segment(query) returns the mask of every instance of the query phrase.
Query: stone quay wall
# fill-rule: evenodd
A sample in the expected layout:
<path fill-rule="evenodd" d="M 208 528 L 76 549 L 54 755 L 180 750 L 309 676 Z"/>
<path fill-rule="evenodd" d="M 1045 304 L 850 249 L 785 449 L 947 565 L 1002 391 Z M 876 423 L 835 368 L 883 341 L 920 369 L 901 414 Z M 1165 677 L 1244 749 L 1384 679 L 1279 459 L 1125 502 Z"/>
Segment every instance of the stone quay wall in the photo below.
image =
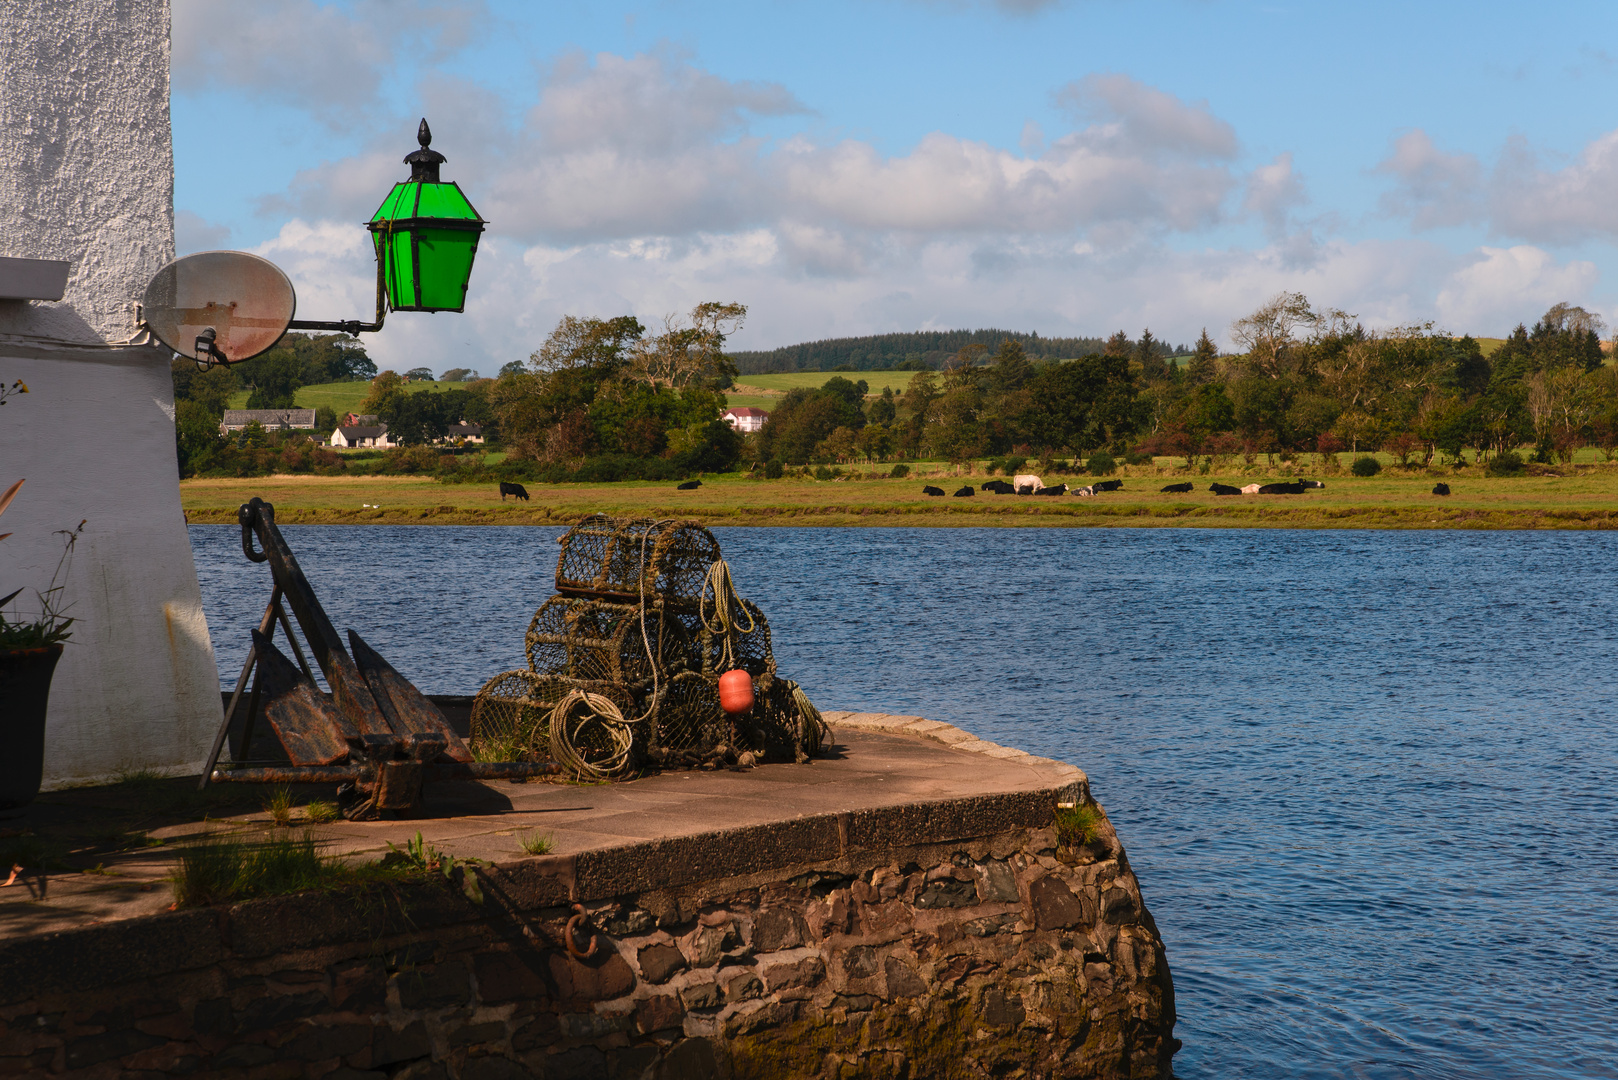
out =
<path fill-rule="evenodd" d="M 438 877 L 355 894 L 306 894 L 136 919 L 0 943 L 0 1073 L 94 1077 L 207 1076 L 500 1080 L 523 1077 L 1168 1077 L 1175 1048 L 1173 990 L 1163 946 L 1117 838 L 1104 816 L 1087 844 L 1062 845 L 1052 824 L 1057 802 L 1089 802 L 1087 782 L 1080 778 L 1062 788 L 825 815 L 651 843 L 476 866 L 483 903 Z"/>

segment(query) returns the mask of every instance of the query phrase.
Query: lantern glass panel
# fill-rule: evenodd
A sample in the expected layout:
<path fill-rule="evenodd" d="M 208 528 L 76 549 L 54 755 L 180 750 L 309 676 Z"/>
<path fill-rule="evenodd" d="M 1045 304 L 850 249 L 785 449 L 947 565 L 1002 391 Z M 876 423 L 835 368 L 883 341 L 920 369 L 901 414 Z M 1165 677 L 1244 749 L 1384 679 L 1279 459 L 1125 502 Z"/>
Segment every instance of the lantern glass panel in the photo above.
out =
<path fill-rule="evenodd" d="M 391 307 L 395 310 L 438 311 L 463 311 L 473 261 L 484 222 L 454 182 L 408 182 L 395 185 L 369 224 L 377 250 Z"/>

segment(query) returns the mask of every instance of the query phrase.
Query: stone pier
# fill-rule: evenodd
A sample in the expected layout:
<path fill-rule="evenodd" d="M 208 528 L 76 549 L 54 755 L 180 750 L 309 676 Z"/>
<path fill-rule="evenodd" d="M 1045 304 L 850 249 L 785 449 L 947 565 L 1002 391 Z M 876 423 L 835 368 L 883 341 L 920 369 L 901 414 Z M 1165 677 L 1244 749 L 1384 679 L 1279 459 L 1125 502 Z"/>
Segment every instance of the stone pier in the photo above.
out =
<path fill-rule="evenodd" d="M 1086 838 L 1055 828 L 1058 806 L 1093 804 L 1085 774 L 920 718 L 832 712 L 837 752 L 807 765 L 766 765 L 747 772 L 674 772 L 616 785 L 468 784 L 438 792 L 421 820 L 321 825 L 320 838 L 353 859 L 369 859 L 414 835 L 474 866 L 483 902 L 436 876 L 354 894 L 306 893 L 210 909 L 171 911 L 162 877 L 182 840 L 202 829 L 266 829 L 264 813 L 157 830 L 165 845 L 102 867 L 117 876 L 60 874 L 0 893 L 0 1071 L 105 1076 L 399 1077 L 472 1079 L 517 1077 L 1169 1077 L 1175 1002 L 1165 951 L 1119 840 L 1102 814 Z M 72 813 L 72 792 L 44 796 L 39 821 Z M 549 855 L 525 856 L 519 838 L 537 828 L 553 840 Z"/>

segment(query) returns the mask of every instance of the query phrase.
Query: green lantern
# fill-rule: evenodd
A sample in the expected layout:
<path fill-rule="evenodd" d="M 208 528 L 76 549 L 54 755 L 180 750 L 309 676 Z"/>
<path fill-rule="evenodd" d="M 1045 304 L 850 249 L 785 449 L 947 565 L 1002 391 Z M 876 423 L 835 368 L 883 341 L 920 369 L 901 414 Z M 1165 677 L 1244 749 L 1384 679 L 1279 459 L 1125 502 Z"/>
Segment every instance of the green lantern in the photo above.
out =
<path fill-rule="evenodd" d="M 440 181 L 439 167 L 447 158 L 429 148 L 431 133 L 425 118 L 418 129 L 419 148 L 403 160 L 412 167 L 410 180 L 396 184 L 369 223 L 390 307 L 396 311 L 462 312 L 479 238 L 486 224 L 455 183 Z"/>

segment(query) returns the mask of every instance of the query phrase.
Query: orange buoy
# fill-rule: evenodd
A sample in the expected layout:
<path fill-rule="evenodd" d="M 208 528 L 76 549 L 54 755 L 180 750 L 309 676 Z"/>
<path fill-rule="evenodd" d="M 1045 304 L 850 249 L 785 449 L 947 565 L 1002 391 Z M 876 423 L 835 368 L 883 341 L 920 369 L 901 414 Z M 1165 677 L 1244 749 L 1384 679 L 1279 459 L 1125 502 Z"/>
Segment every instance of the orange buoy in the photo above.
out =
<path fill-rule="evenodd" d="M 737 714 L 745 712 L 754 705 L 754 696 L 752 678 L 746 670 L 734 669 L 719 675 L 718 685 L 721 708 L 729 714 Z"/>

